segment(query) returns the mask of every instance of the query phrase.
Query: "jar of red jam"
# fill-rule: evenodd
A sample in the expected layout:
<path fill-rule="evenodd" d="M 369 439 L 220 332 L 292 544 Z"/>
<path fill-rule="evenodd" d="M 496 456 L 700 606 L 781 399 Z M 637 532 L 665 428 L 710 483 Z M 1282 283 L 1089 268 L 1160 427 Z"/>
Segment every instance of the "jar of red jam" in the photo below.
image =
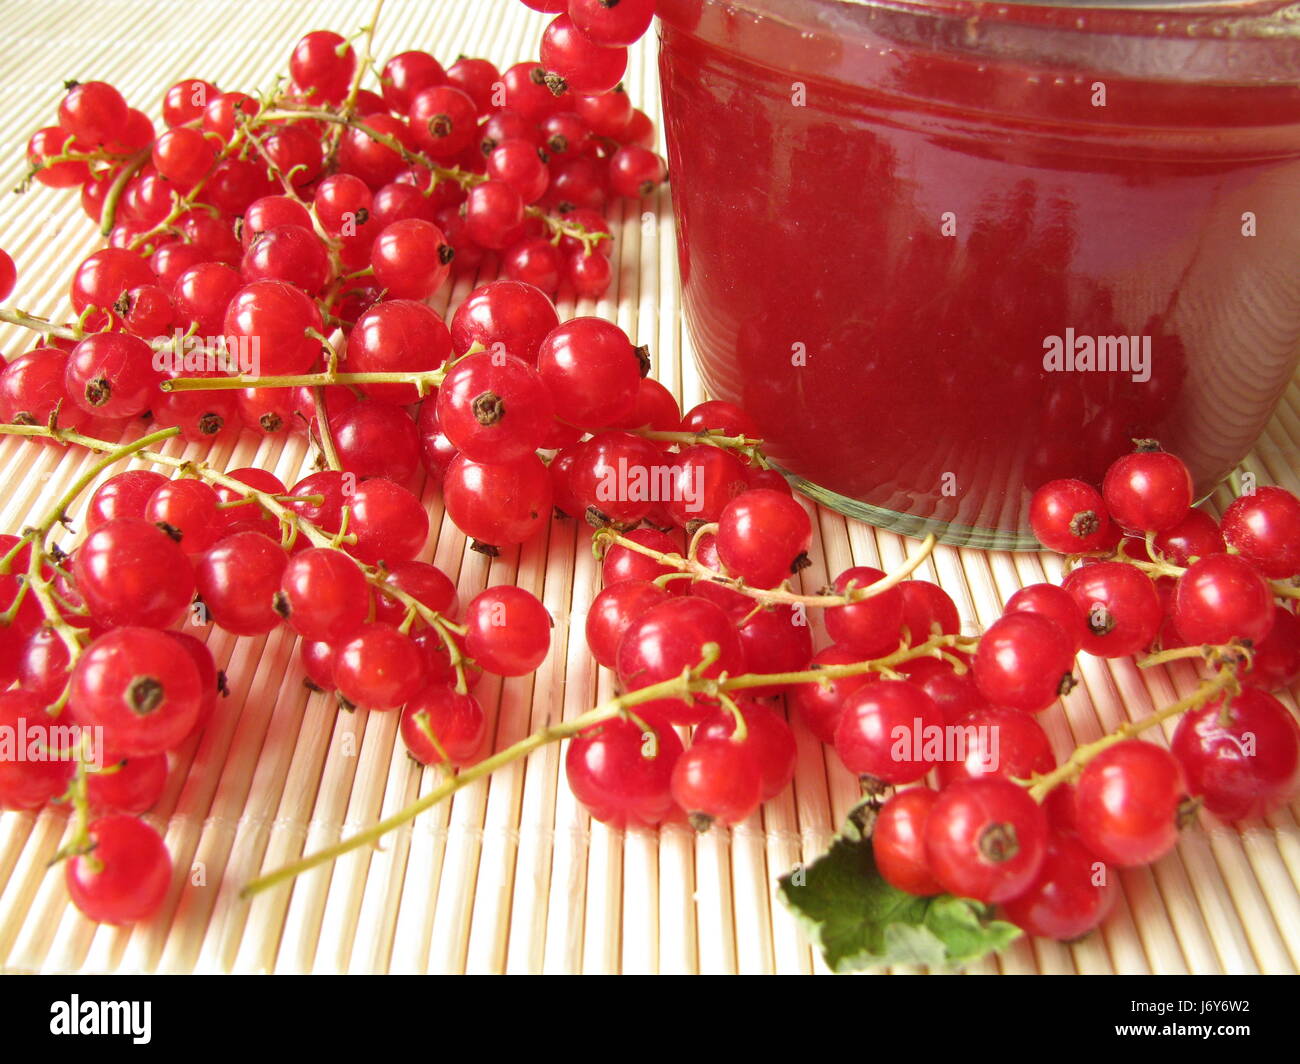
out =
<path fill-rule="evenodd" d="M 1271 2 L 1042 5 L 924 0 L 661 0 L 661 75 L 686 318 L 704 379 L 715 396 L 740 403 L 754 416 L 776 461 L 808 495 L 838 510 L 897 531 L 982 547 L 1031 547 L 1026 506 L 1037 485 L 1066 475 L 1098 482 L 1107 464 L 1138 439 L 1154 439 L 1186 460 L 1203 495 L 1248 453 L 1294 372 L 1300 352 L 1300 24 L 1293 5 Z"/>

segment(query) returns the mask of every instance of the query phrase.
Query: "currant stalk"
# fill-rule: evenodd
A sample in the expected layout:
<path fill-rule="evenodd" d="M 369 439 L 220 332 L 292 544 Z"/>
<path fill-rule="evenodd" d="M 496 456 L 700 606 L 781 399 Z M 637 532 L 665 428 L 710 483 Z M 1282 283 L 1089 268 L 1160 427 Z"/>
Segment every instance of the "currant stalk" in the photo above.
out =
<path fill-rule="evenodd" d="M 709 643 L 699 664 L 674 677 L 611 699 L 573 719 L 546 726 L 488 758 L 458 772 L 424 796 L 376 824 L 333 845 L 250 881 L 241 891 L 241 897 L 251 897 L 363 846 L 371 845 L 472 782 L 548 744 L 570 738 L 582 731 L 618 716 L 628 719 L 647 731 L 651 730 L 632 712 L 637 705 L 667 698 L 688 698 L 697 693 L 721 700 L 730 692 L 776 684 L 781 685 L 824 681 L 871 671 L 883 671 L 907 661 L 936 654 L 944 648 L 969 645 L 974 641 L 957 635 L 936 636 L 914 647 L 903 647 L 881 658 L 781 674 L 750 674 L 705 678 L 700 675 L 716 658 L 717 646 Z M 737 717 L 737 733 L 743 738 L 742 721 Z"/>
<path fill-rule="evenodd" d="M 608 527 L 598 529 L 593 536 L 593 548 L 599 559 L 610 546 L 617 545 L 658 561 L 662 565 L 676 569 L 682 578 L 719 584 L 752 598 L 761 604 L 781 604 L 826 607 L 845 606 L 872 598 L 904 581 L 932 554 L 937 542 L 935 535 L 928 535 L 914 554 L 910 555 L 904 563 L 880 580 L 866 587 L 854 587 L 843 595 L 829 594 L 805 595 L 781 588 L 767 589 L 751 587 L 738 578 L 721 574 L 695 559 L 696 549 L 701 537 L 717 530 L 717 524 L 707 524 L 696 530 L 686 557 L 676 553 L 662 552 L 639 543 Z M 666 574 L 661 580 L 674 578 L 676 574 Z"/>

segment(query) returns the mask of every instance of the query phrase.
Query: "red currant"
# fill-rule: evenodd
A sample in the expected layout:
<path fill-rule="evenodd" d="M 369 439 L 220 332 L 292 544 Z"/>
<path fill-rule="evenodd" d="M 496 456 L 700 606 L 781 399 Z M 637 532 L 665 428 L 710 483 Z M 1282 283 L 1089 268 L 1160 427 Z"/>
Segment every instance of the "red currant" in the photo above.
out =
<path fill-rule="evenodd" d="M 103 817 L 91 823 L 88 830 L 93 849 L 88 853 L 70 858 L 65 867 L 65 880 L 69 894 L 77 908 L 90 919 L 108 924 L 131 924 L 149 919 L 161 909 L 171 882 L 172 868 L 170 857 L 161 838 L 148 824 L 132 816 L 118 814 Z"/>
<path fill-rule="evenodd" d="M 1076 784 L 1075 803 L 1079 834 L 1085 846 L 1105 862 L 1121 867 L 1144 865 L 1159 859 L 1174 847 L 1185 811 L 1186 788 L 1178 762 L 1168 751 L 1139 740 L 1125 740 L 1104 750 L 1085 767 Z"/>
<path fill-rule="evenodd" d="M 1023 893 L 1032 885 L 1042 868 L 1047 842 L 1047 822 L 1043 811 L 1023 787 L 995 776 L 955 782 L 942 790 L 925 823 L 926 856 L 929 868 L 937 881 L 951 894 L 991 904 L 1005 902 Z"/>

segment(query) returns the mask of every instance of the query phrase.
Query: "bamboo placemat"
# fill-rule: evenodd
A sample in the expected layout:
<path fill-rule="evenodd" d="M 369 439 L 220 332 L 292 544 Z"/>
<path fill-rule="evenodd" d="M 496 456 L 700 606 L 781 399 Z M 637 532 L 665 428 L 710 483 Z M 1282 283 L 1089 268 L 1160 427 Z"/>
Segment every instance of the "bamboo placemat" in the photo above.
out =
<path fill-rule="evenodd" d="M 436 777 L 404 756 L 395 714 L 348 714 L 304 688 L 294 640 L 285 629 L 259 641 L 211 631 L 205 636 L 232 688 L 203 737 L 178 752 L 163 800 L 147 818 L 163 830 L 178 873 L 162 916 L 138 929 L 97 928 L 67 903 L 61 868 L 46 869 L 66 830 L 65 810 L 0 814 L 0 972 L 516 972 L 813 973 L 826 971 L 773 895 L 776 876 L 822 852 L 857 796 L 856 782 L 796 721 L 800 757 L 794 786 L 737 829 L 694 837 L 684 828 L 619 833 L 590 822 L 567 790 L 557 746 L 472 785 L 372 850 L 352 854 L 248 904 L 237 893 L 250 876 L 334 841 L 428 792 Z M 233 0 L 199 3 L 189 0 L 9 0 L 0 4 L 0 176 L 8 187 L 21 178 L 24 140 L 53 117 L 63 78 L 106 78 L 157 119 L 163 88 L 184 76 L 202 76 L 225 88 L 267 87 L 301 33 L 320 27 L 351 34 L 368 19 L 372 0 Z M 1120 872 L 1123 899 L 1102 930 L 1074 946 L 1027 940 L 972 970 L 984 973 L 1279 973 L 1300 968 L 1300 802 L 1240 832 L 1204 814 L 1171 855 L 1149 869 Z M 434 528 L 425 556 L 458 579 L 462 602 L 487 585 L 514 582 L 538 594 L 557 622 L 551 656 L 533 678 L 485 680 L 478 691 L 503 747 L 560 714 L 569 718 L 615 692 L 586 651 L 582 624 L 600 579 L 584 531 L 558 521 L 542 539 L 491 560 L 469 550 L 431 488 L 424 493 Z M 615 286 L 597 306 L 560 305 L 561 316 L 599 311 L 653 350 L 657 375 L 687 407 L 704 397 L 680 314 L 671 208 L 666 190 L 652 213 L 635 204 L 615 210 Z M 546 19 L 513 0 L 388 0 L 377 36 L 377 55 L 423 47 L 448 63 L 458 54 L 484 55 L 503 66 L 533 56 Z M 20 265 L 16 302 L 39 314 L 63 315 L 71 265 L 98 244 L 73 195 L 38 189 L 0 200 L 0 243 Z M 1131 662 L 1079 657 L 1080 688 L 1040 718 L 1059 755 L 1191 690 L 1195 679 L 1186 665 L 1139 672 Z M 918 574 L 948 589 L 972 634 L 997 618 L 1002 603 L 1021 585 L 1061 576 L 1055 557 L 939 548 Z M 0 530 L 20 530 L 87 467 L 87 455 L 0 440 Z M 806 590 L 851 564 L 891 566 L 904 559 L 906 540 L 819 510 L 811 566 L 801 577 Z M 1300 489 L 1300 390 L 1294 384 L 1245 467 L 1264 482 Z M 246 435 L 211 456 L 226 467 L 265 465 L 291 484 L 311 460 L 304 440 L 266 444 Z M 632 53 L 626 84 L 635 102 L 659 120 L 653 37 Z M 473 287 L 464 279 L 436 301 L 443 312 Z M 26 339 L 0 329 L 0 351 L 19 352 Z"/>

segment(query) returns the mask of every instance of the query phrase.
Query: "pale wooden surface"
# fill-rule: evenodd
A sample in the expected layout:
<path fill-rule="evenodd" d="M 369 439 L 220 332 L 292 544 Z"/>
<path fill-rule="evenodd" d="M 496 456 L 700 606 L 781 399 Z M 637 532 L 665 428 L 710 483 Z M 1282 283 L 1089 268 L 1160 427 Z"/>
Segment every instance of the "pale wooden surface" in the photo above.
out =
<path fill-rule="evenodd" d="M 179 874 L 162 918 L 126 931 L 90 925 L 67 903 L 60 870 L 45 870 L 64 833 L 65 813 L 0 814 L 0 970 L 219 972 L 823 972 L 772 893 L 775 876 L 821 851 L 855 796 L 855 782 L 800 728 L 796 784 L 743 827 L 695 839 L 679 828 L 622 835 L 589 823 L 563 783 L 560 750 L 552 748 L 465 790 L 374 851 L 352 855 L 250 905 L 238 901 L 238 887 L 251 875 L 319 847 L 405 804 L 435 781 L 403 755 L 394 714 L 346 715 L 303 688 L 293 639 L 283 630 L 264 640 L 237 640 L 216 630 L 207 637 L 233 688 L 201 742 L 181 751 L 153 822 L 163 828 Z M 319 27 L 350 34 L 370 16 L 371 0 L 206 2 L 129 0 L 0 2 L 0 175 L 8 186 L 20 177 L 22 144 L 31 131 L 52 120 L 62 78 L 107 78 L 156 117 L 163 88 L 183 76 L 203 76 L 228 89 L 267 86 L 300 33 Z M 1075 946 L 1023 941 L 980 972 L 1295 972 L 1300 962 L 1300 840 L 1295 806 L 1241 832 L 1204 818 L 1158 866 L 1121 874 L 1124 901 L 1100 933 Z M 540 595 L 557 622 L 553 654 L 534 678 L 485 682 L 480 690 L 502 746 L 560 713 L 571 717 L 613 692 L 610 676 L 593 666 L 580 632 L 599 577 L 582 532 L 556 523 L 547 538 L 488 562 L 443 518 L 437 492 L 427 491 L 435 532 L 425 555 L 458 579 L 463 602 L 485 584 L 515 581 Z M 688 405 L 703 397 L 680 318 L 667 195 L 655 216 L 625 207 L 617 217 L 616 285 L 599 308 L 654 351 L 658 376 Z M 389 0 L 379 35 L 379 54 L 421 46 L 448 63 L 461 51 L 506 64 L 532 55 L 545 20 L 512 0 Z M 39 313 L 63 314 L 71 264 L 97 244 L 72 196 L 42 190 L 0 198 L 0 244 L 14 255 L 22 274 L 14 302 Z M 1140 674 L 1131 663 L 1080 658 L 1081 688 L 1040 718 L 1060 753 L 1191 689 L 1191 671 L 1181 668 Z M 951 591 L 972 631 L 991 622 L 1017 586 L 1060 575 L 1055 558 L 940 548 L 920 573 Z M 86 456 L 0 441 L 0 529 L 18 530 L 85 467 Z M 895 564 L 905 555 L 905 540 L 821 511 L 807 589 L 850 564 Z M 1262 480 L 1300 489 L 1300 393 L 1294 385 L 1247 466 Z M 247 437 L 213 457 L 228 465 L 263 464 L 291 483 L 308 459 L 303 441 L 266 447 Z M 658 116 L 652 39 L 634 52 L 627 83 L 636 102 Z M 12 354 L 23 341 L 5 328 L 0 349 Z M 463 281 L 449 297 L 452 307 L 471 287 Z"/>

